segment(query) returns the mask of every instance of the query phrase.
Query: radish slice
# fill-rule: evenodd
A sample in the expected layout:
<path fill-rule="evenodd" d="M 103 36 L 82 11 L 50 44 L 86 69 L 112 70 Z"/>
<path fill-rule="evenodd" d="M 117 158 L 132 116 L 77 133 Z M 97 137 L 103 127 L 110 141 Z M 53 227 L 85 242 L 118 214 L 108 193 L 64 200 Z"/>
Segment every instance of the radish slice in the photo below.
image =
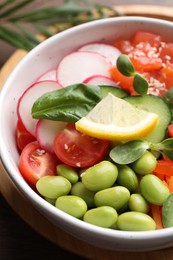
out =
<path fill-rule="evenodd" d="M 67 123 L 65 122 L 48 120 L 44 119 L 40 119 L 37 124 L 36 129 L 36 136 L 37 140 L 42 148 L 48 152 L 54 153 L 53 152 L 53 145 L 54 139 L 56 135 L 59 131 L 64 129 Z"/>
<path fill-rule="evenodd" d="M 108 76 L 109 78 L 110 74 L 109 71 L 112 65 L 105 57 L 99 54 L 90 52 L 84 52 L 80 51 L 82 52 L 74 52 L 64 57 L 60 63 L 57 69 L 57 79 L 59 83 L 63 86 L 67 86 L 73 84 L 82 82 L 87 78 L 93 75 L 99 74 L 100 75 Z"/>
<path fill-rule="evenodd" d="M 85 79 L 83 83 L 98 85 L 105 85 L 114 86 L 118 87 L 118 83 L 117 83 L 110 78 L 105 76 L 99 75 L 94 75 L 90 77 L 86 79 Z"/>
<path fill-rule="evenodd" d="M 45 73 L 41 76 L 39 77 L 37 81 L 51 80 L 56 81 L 56 70 L 54 69 L 52 70 L 51 70 Z"/>
<path fill-rule="evenodd" d="M 116 65 L 116 61 L 118 57 L 121 53 L 120 50 L 115 47 L 108 44 L 98 43 L 90 43 L 92 44 L 87 44 L 78 49 L 78 51 L 86 51 L 95 52 L 100 54 L 104 56 L 109 59 L 112 64 L 112 65 Z"/>
<path fill-rule="evenodd" d="M 42 95 L 48 92 L 50 92 L 58 89 L 61 88 L 57 82 L 53 81 L 41 81 L 35 83 L 28 88 L 27 89 L 20 98 L 18 102 L 17 109 L 18 116 L 22 122 L 28 132 L 35 136 L 35 133 L 36 125 L 38 121 L 37 119 L 33 119 L 31 115 L 31 109 L 33 105 L 34 102 Z"/>

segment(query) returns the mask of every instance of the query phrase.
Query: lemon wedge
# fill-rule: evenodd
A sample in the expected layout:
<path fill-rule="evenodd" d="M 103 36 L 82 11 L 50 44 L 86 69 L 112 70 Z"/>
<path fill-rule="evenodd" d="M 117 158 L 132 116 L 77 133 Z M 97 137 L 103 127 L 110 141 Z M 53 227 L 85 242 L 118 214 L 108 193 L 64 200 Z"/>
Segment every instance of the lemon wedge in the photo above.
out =
<path fill-rule="evenodd" d="M 125 141 L 137 139 L 141 139 L 146 136 L 154 129 L 157 124 L 158 120 L 158 115 L 141 109 L 139 109 L 122 99 L 116 97 L 110 93 L 106 97 L 101 100 L 86 116 L 82 118 L 74 124 L 77 130 L 85 134 L 101 139 L 105 139 L 115 141 Z"/>

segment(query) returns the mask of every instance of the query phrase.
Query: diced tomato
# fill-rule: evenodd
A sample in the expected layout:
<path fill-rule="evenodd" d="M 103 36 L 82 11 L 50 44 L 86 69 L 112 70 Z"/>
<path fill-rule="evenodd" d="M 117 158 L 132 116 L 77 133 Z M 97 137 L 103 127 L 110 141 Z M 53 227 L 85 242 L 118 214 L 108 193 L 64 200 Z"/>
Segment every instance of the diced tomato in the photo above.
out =
<path fill-rule="evenodd" d="M 112 43 L 113 45 L 114 46 L 119 49 L 122 53 L 126 54 L 130 53 L 133 49 L 134 48 L 131 43 L 130 41 L 126 40 L 119 39 L 117 40 Z"/>
<path fill-rule="evenodd" d="M 17 122 L 16 129 L 16 139 L 17 145 L 20 151 L 22 151 L 25 146 L 29 143 L 36 140 L 35 137 L 30 134 L 25 128 L 21 121 L 22 120 L 18 120 Z"/>
<path fill-rule="evenodd" d="M 157 70 L 161 68 L 162 66 L 162 60 L 157 56 L 159 55 L 156 48 L 151 45 L 150 43 L 146 42 L 141 42 L 138 47 L 135 47 L 129 54 L 129 56 L 134 66 L 137 71 L 145 71 L 143 72 Z"/>
<path fill-rule="evenodd" d="M 144 71 L 144 72 L 148 71 L 157 70 L 161 68 L 162 66 L 162 60 L 160 58 L 154 57 L 148 57 L 147 55 L 145 56 L 136 56 L 136 52 L 130 54 L 131 63 L 132 62 L 134 66 L 137 71 Z"/>
<path fill-rule="evenodd" d="M 165 83 L 167 89 L 171 89 L 169 88 L 173 87 L 173 62 L 172 64 L 168 62 L 167 62 L 163 68 L 162 67 L 160 78 L 159 76 L 159 81 Z"/>
<path fill-rule="evenodd" d="M 134 88 L 133 87 L 133 83 L 134 77 L 129 77 L 125 76 L 119 72 L 119 70 L 115 67 L 113 67 L 110 69 L 110 73 L 112 78 L 115 82 L 118 82 L 119 86 L 123 89 L 129 92 L 130 94 L 134 94 L 135 92 Z"/>
<path fill-rule="evenodd" d="M 165 84 L 165 83 L 159 81 L 159 77 L 160 77 L 161 70 L 155 70 L 153 71 L 147 72 L 143 72 L 142 74 L 146 80 L 147 80 L 149 84 L 148 93 L 158 96 L 163 96 L 167 90 Z"/>
<path fill-rule="evenodd" d="M 173 124 L 170 124 L 168 127 L 168 134 L 170 138 L 173 138 Z"/>
<path fill-rule="evenodd" d="M 19 168 L 22 175 L 26 181 L 30 184 L 35 186 L 36 183 L 41 177 L 49 175 L 56 175 L 56 167 L 59 162 L 59 161 L 55 154 L 51 154 L 42 149 L 39 145 L 37 141 L 35 141 L 26 145 L 22 150 L 19 162 Z"/>
<path fill-rule="evenodd" d="M 160 35 L 153 33 L 145 31 L 137 31 L 134 35 L 132 39 L 132 44 L 135 46 L 139 44 L 139 43 L 146 42 L 150 43 L 151 45 L 155 47 L 159 47 L 161 43 L 162 39 L 162 37 Z"/>
<path fill-rule="evenodd" d="M 168 62 L 173 63 L 173 43 L 163 43 L 161 49 L 160 54 L 160 58 L 162 59 L 164 63 Z"/>
<path fill-rule="evenodd" d="M 84 167 L 88 167 L 93 165 L 104 159 L 108 151 L 109 145 L 109 141 L 105 140 L 101 140 L 96 138 L 91 137 L 82 133 L 81 133 L 75 129 L 75 125 L 71 123 L 69 123 L 64 130 L 60 131 L 56 136 L 54 142 L 54 149 L 55 153 L 60 160 L 66 164 L 75 167 L 83 168 Z"/>

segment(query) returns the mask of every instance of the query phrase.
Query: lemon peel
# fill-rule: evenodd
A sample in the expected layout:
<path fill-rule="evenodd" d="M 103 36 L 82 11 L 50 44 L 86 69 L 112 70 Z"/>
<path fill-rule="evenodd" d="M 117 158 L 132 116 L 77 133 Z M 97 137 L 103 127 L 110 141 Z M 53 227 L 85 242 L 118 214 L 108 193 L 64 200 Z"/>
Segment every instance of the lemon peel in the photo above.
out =
<path fill-rule="evenodd" d="M 129 103 L 128 102 L 109 93 L 106 97 L 101 100 L 86 116 L 82 118 L 74 124 L 77 130 L 85 134 L 101 139 L 105 139 L 115 141 L 125 141 L 137 139 L 141 139 L 145 137 L 154 129 L 157 124 L 158 120 L 158 115 L 141 109 L 139 109 Z"/>

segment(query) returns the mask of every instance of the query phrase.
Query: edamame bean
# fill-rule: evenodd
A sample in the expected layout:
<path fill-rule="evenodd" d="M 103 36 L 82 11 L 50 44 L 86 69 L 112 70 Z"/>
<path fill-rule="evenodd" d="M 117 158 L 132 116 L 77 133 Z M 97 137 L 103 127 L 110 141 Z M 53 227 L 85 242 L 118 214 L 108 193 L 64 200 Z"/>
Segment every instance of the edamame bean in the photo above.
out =
<path fill-rule="evenodd" d="M 57 165 L 56 169 L 58 175 L 59 173 L 59 175 L 64 177 L 68 180 L 73 184 L 77 182 L 79 178 L 79 176 L 76 171 L 75 171 L 73 167 L 63 164 L 58 164 L 60 165 Z"/>
<path fill-rule="evenodd" d="M 53 199 L 45 197 L 45 200 L 54 206 L 55 206 L 55 203 L 56 199 Z"/>
<path fill-rule="evenodd" d="M 82 178 L 82 182 L 86 188 L 93 191 L 97 191 L 102 190 L 108 188 L 112 186 L 116 180 L 118 175 L 118 170 L 116 165 L 108 161 L 103 161 L 87 169 L 81 176 Z"/>
<path fill-rule="evenodd" d="M 71 195 L 65 195 L 58 198 L 57 199 L 55 203 L 55 206 L 59 209 L 67 213 L 72 216 L 76 217 L 77 218 L 82 218 L 85 213 L 86 213 L 87 209 L 87 205 L 85 201 L 81 198 L 77 196 Z"/>
<path fill-rule="evenodd" d="M 135 194 L 131 194 L 128 204 L 129 208 L 131 211 L 135 211 L 144 213 L 148 213 L 149 209 L 149 205 L 148 203 L 141 194 L 137 193 L 133 193 Z"/>
<path fill-rule="evenodd" d="M 74 195 L 81 197 L 86 202 L 88 207 L 91 208 L 95 206 L 94 199 L 95 192 L 87 189 L 82 182 L 78 182 L 74 184 L 71 189 L 71 194 Z"/>
<path fill-rule="evenodd" d="M 140 191 L 141 193 L 147 201 L 153 204 L 158 205 L 163 205 L 164 201 L 166 200 L 170 193 L 169 190 L 158 177 L 152 174 L 144 175 L 140 182 Z"/>
<path fill-rule="evenodd" d="M 137 173 L 140 174 L 145 175 L 151 173 L 152 173 L 155 168 L 157 164 L 157 161 L 155 157 L 151 152 L 147 151 L 140 157 L 140 158 L 131 164 L 132 169 Z"/>
<path fill-rule="evenodd" d="M 94 197 L 95 204 L 97 207 L 104 206 L 110 206 L 117 210 L 121 209 L 128 201 L 130 197 L 130 193 L 128 189 L 122 186 L 116 186 L 114 187 L 108 188 L 97 192 Z"/>
<path fill-rule="evenodd" d="M 111 207 L 107 206 L 101 206 L 103 207 L 94 208 L 87 211 L 84 216 L 83 219 L 85 222 L 98 226 L 106 228 L 109 228 L 115 225 L 116 221 L 117 221 L 118 215 L 115 209 Z"/>
<path fill-rule="evenodd" d="M 41 178 L 40 178 L 36 184 L 36 187 L 38 191 L 41 195 L 50 199 L 55 199 L 59 197 L 60 196 L 65 195 L 69 193 L 71 189 L 71 183 L 65 178 L 61 176 L 45 176 Z"/>
<path fill-rule="evenodd" d="M 131 211 L 123 213 L 122 214 L 118 216 L 117 224 L 117 228 L 121 230 L 128 231 L 144 231 L 155 230 L 156 228 L 156 224 L 154 220 L 148 215 L 144 213 L 138 212 Z"/>
<path fill-rule="evenodd" d="M 121 185 L 127 188 L 128 190 L 133 191 L 137 189 L 138 185 L 138 179 L 135 173 L 129 166 L 125 165 L 119 165 L 118 168 L 118 176 L 116 182 Z"/>

